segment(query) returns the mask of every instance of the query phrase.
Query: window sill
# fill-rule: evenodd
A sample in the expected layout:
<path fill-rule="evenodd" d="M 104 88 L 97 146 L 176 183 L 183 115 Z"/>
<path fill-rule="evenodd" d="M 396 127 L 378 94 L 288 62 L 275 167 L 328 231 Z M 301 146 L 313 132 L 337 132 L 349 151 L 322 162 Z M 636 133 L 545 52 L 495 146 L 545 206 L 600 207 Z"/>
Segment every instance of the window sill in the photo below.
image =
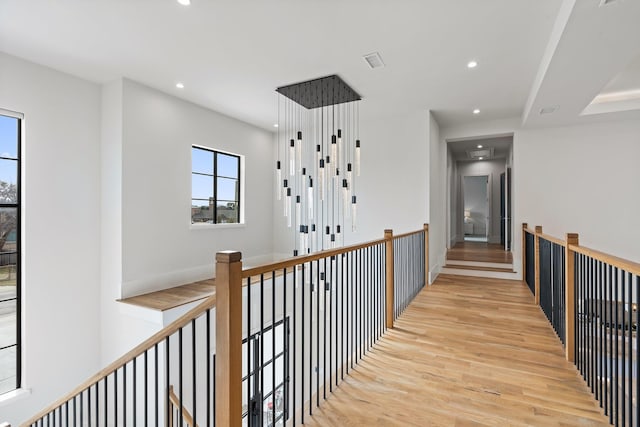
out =
<path fill-rule="evenodd" d="M 225 223 L 221 224 L 190 224 L 190 230 L 201 230 L 218 229 L 241 228 L 245 228 L 247 224 L 243 223 Z"/>
<path fill-rule="evenodd" d="M 26 389 L 22 388 L 18 389 L 0 395 L 0 407 L 13 403 L 18 400 L 25 398 L 31 394 L 31 389 Z"/>

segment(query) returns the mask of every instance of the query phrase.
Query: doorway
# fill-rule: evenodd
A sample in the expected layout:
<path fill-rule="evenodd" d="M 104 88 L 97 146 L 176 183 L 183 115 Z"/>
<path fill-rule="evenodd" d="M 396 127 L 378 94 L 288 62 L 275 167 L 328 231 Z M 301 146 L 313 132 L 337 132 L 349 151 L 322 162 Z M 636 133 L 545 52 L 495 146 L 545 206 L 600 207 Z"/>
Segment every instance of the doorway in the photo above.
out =
<path fill-rule="evenodd" d="M 447 171 L 448 201 L 447 205 L 448 239 L 447 265 L 456 265 L 459 271 L 462 265 L 466 268 L 486 268 L 512 270 L 513 263 L 511 242 L 513 231 L 511 216 L 512 193 L 511 182 L 513 159 L 513 134 L 447 140 Z"/>
<path fill-rule="evenodd" d="M 463 182 L 464 236 L 463 238 L 465 242 L 482 242 L 487 243 L 489 234 L 489 175 L 481 175 L 477 176 L 463 176 Z"/>

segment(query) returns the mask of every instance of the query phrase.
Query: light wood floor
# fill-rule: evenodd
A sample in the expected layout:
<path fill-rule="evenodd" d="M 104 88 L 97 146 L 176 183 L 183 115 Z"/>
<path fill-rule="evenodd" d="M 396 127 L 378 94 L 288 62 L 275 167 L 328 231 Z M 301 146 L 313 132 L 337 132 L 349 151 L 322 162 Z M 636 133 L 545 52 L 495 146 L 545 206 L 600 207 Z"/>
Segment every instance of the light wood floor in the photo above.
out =
<path fill-rule="evenodd" d="M 506 263 L 511 264 L 513 260 L 511 252 L 505 251 L 503 246 L 498 244 L 493 244 L 478 242 L 459 242 L 452 248 L 447 251 L 447 260 L 471 261 L 501 263 Z"/>
<path fill-rule="evenodd" d="M 491 426 L 523 425 L 540 426 L 579 425 L 609 425 L 574 366 L 565 360 L 562 346 L 523 282 L 455 276 L 442 276 L 431 286 L 423 290 L 377 346 L 314 414 L 307 426 L 450 426 L 484 425 Z"/>

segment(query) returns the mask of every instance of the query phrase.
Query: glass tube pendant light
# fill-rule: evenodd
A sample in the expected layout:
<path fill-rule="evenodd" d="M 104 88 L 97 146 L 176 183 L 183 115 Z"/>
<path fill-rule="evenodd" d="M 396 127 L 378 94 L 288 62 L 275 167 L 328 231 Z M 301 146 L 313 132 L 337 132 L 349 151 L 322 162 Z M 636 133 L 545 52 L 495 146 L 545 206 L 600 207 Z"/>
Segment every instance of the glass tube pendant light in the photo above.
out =
<path fill-rule="evenodd" d="M 284 203 L 286 222 L 292 233 L 293 256 L 332 248 L 345 243 L 347 231 L 356 231 L 356 181 L 360 175 L 359 103 L 362 98 L 336 74 L 317 79 L 280 87 L 276 90 L 280 95 L 278 101 L 278 154 L 275 177 L 278 188 L 275 196 Z"/>

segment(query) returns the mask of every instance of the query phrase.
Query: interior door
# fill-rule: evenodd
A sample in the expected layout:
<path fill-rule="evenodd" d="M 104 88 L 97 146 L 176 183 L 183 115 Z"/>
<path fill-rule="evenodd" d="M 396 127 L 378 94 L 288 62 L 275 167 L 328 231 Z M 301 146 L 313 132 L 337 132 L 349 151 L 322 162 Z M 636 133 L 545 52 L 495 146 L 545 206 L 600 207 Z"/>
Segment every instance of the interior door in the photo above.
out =
<path fill-rule="evenodd" d="M 507 220 L 506 211 L 506 184 L 505 173 L 500 174 L 500 213 L 501 217 L 500 226 L 500 244 L 506 248 L 507 248 L 506 241 L 506 224 Z"/>
<path fill-rule="evenodd" d="M 506 243 L 506 250 L 509 251 L 511 250 L 512 233 L 512 205 L 511 176 L 512 172 L 511 168 L 507 168 L 506 173 L 506 232 L 507 236 Z"/>

